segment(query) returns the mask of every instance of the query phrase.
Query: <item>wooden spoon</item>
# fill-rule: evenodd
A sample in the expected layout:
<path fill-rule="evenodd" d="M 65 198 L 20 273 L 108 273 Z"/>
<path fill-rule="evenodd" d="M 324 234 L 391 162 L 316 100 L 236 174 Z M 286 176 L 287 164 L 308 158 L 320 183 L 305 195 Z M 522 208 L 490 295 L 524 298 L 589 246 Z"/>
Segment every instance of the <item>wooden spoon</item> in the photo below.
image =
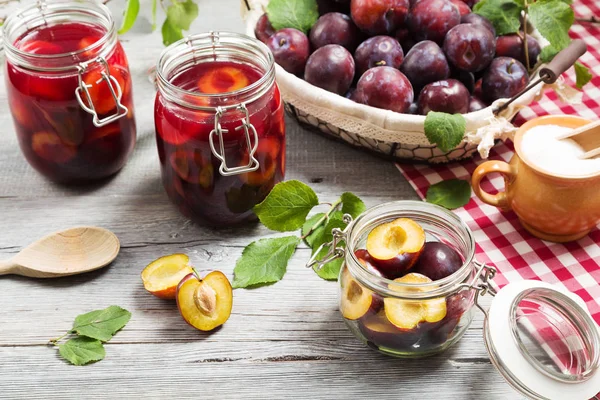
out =
<path fill-rule="evenodd" d="M 581 155 L 580 159 L 588 159 L 600 155 L 600 119 L 598 121 L 586 124 L 563 135 L 556 138 L 560 140 L 568 138 L 572 139 L 578 143 L 584 150 L 585 154 Z"/>
<path fill-rule="evenodd" d="M 111 263 L 116 257 L 119 252 L 120 244 L 115 234 L 105 229 L 96 227 L 76 227 L 51 234 L 33 243 L 8 260 L 0 261 L 0 275 L 15 274 L 38 278 L 48 278 L 72 275 L 99 269 Z"/>

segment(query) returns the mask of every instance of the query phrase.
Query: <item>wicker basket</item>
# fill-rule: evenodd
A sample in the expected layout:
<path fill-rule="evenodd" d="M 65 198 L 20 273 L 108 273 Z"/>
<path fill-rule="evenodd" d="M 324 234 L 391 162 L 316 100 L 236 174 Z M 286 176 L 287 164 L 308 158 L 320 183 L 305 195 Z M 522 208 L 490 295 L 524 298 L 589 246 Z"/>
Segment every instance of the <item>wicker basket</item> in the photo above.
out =
<path fill-rule="evenodd" d="M 429 143 L 424 133 L 425 116 L 417 115 L 403 114 L 359 104 L 343 97 L 314 86 L 277 66 L 277 81 L 286 105 L 287 111 L 303 125 L 334 139 L 342 141 L 352 146 L 366 150 L 386 158 L 401 161 L 433 163 L 443 163 L 471 157 L 477 150 L 482 139 L 486 134 L 487 151 L 495 139 L 511 135 L 515 131 L 510 122 L 520 109 L 534 101 L 539 91 L 530 91 L 522 96 L 496 117 L 491 110 L 506 99 L 497 100 L 494 104 L 480 111 L 464 114 L 467 124 L 465 139 L 459 146 L 448 152 L 444 152 L 436 146 Z M 259 18 L 264 12 L 268 0 L 242 0 L 242 14 L 246 21 L 246 35 L 254 37 L 254 28 Z M 486 154 L 485 148 L 480 152 Z"/>

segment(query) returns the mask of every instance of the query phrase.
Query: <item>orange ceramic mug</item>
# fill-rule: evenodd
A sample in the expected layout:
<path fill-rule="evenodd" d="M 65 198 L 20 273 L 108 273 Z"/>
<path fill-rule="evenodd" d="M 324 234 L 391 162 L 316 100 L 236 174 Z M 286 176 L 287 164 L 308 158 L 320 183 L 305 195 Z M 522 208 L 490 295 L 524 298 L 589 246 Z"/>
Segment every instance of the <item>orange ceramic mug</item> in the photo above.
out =
<path fill-rule="evenodd" d="M 489 161 L 478 166 L 472 177 L 472 186 L 475 193 L 483 202 L 507 210 L 514 210 L 522 224 L 531 234 L 542 239 L 557 242 L 566 242 L 576 240 L 588 234 L 600 221 L 600 172 L 584 177 L 568 177 L 550 173 L 535 166 L 522 155 L 521 146 L 524 133 L 535 126 L 544 125 L 556 125 L 573 128 L 577 128 L 591 121 L 575 116 L 560 115 L 540 117 L 527 122 L 516 132 L 514 142 L 516 152 L 509 163 L 501 161 Z M 483 177 L 491 173 L 501 173 L 504 177 L 506 191 L 493 195 L 482 190 L 480 184 Z"/>

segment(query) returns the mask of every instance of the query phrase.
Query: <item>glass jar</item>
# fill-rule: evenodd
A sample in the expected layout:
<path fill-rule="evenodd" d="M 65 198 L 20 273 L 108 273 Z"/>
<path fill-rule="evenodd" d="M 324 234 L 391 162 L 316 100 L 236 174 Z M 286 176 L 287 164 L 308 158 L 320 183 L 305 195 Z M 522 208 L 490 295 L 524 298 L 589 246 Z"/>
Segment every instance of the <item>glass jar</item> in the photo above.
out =
<path fill-rule="evenodd" d="M 274 59 L 267 47 L 259 41 L 244 35 L 222 32 L 213 32 L 191 36 L 173 44 L 162 52 L 156 68 L 158 92 L 155 103 L 155 129 L 163 183 L 168 195 L 184 215 L 197 221 L 210 223 L 221 226 L 234 224 L 255 218 L 252 208 L 266 197 L 275 184 L 283 180 L 285 169 L 285 129 L 283 105 L 275 79 Z"/>
<path fill-rule="evenodd" d="M 535 399 L 576 399 L 587 400 L 600 391 L 600 329 L 581 298 L 563 288 L 537 281 L 527 280 L 511 283 L 497 292 L 490 285 L 496 270 L 474 260 L 475 243 L 473 234 L 464 222 L 455 214 L 438 206 L 424 202 L 410 201 L 396 201 L 369 209 L 354 221 L 348 214 L 343 217 L 348 224 L 345 230 L 333 229 L 333 242 L 323 245 L 330 248 L 323 259 L 317 261 L 314 256 L 307 266 L 319 268 L 337 258 L 344 257 L 339 279 L 339 307 L 344 321 L 357 338 L 380 352 L 397 357 L 421 357 L 438 353 L 450 347 L 462 337 L 472 320 L 477 306 L 484 313 L 484 341 L 492 362 L 511 386 L 525 396 Z M 400 218 L 410 218 L 425 230 L 426 242 L 436 241 L 446 243 L 460 254 L 463 264 L 455 273 L 442 279 L 426 283 L 401 283 L 384 278 L 372 270 L 356 253 L 365 250 L 367 236 L 376 227 Z M 495 296 L 487 311 L 478 302 L 479 297 L 486 294 Z"/>
<path fill-rule="evenodd" d="M 9 15 L 3 26 L 4 45 L 6 54 L 6 84 L 11 112 L 20 146 L 28 162 L 41 173 L 52 180 L 67 183 L 92 181 L 112 175 L 123 167 L 134 147 L 136 139 L 131 79 L 126 56 L 117 36 L 115 25 L 109 10 L 102 4 L 92 0 L 70 1 L 58 0 L 38 3 Z"/>

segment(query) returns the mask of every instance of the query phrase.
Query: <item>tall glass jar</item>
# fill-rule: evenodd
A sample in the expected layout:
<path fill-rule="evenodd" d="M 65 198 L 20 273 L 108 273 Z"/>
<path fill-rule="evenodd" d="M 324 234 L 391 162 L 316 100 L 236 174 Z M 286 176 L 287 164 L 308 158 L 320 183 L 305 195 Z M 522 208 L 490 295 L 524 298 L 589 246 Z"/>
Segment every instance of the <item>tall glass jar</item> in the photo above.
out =
<path fill-rule="evenodd" d="M 6 56 L 6 84 L 11 112 L 20 146 L 28 162 L 41 173 L 52 180 L 66 183 L 91 181 L 112 175 L 123 167 L 135 145 L 136 137 L 131 79 L 126 56 L 117 36 L 115 25 L 109 10 L 101 3 L 91 0 L 72 1 L 54 0 L 39 2 L 10 15 L 2 26 Z"/>
<path fill-rule="evenodd" d="M 156 66 L 158 91 L 155 103 L 155 127 L 163 184 L 170 198 L 183 214 L 197 221 L 220 226 L 234 224 L 255 218 L 251 208 L 266 197 L 275 184 L 283 180 L 285 169 L 285 130 L 283 106 L 276 82 L 273 56 L 263 43 L 244 35 L 222 32 L 212 32 L 188 37 L 173 44 L 163 51 Z"/>

